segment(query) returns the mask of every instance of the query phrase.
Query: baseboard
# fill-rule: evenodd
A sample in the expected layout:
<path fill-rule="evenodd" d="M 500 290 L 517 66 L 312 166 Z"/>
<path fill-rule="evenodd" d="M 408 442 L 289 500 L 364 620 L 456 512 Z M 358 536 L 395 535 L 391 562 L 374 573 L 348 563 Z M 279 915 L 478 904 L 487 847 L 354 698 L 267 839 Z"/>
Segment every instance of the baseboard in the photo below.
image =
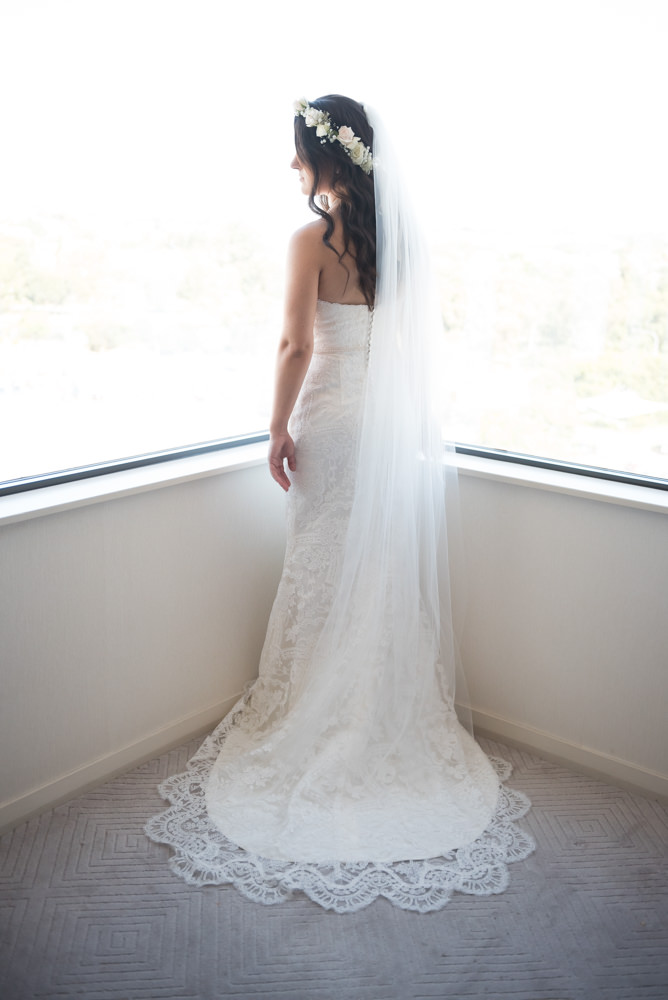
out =
<path fill-rule="evenodd" d="M 222 719 L 241 696 L 240 693 L 208 708 L 192 713 L 129 745 L 96 759 L 25 794 L 0 804 L 0 834 L 37 814 L 79 795 L 119 774 L 152 758 L 193 737 L 206 732 L 212 728 Z"/>
<path fill-rule="evenodd" d="M 514 722 L 484 711 L 473 709 L 472 714 L 475 735 L 491 737 L 536 753 L 542 757 L 568 766 L 626 789 L 668 801 L 668 775 L 660 774 L 624 760 L 562 739 L 520 723 Z"/>

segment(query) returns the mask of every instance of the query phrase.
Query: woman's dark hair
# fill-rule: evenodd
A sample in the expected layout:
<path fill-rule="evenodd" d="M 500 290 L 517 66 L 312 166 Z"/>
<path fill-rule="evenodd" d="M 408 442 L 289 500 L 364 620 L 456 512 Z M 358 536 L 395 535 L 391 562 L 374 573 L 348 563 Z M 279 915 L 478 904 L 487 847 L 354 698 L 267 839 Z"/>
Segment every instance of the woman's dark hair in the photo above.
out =
<path fill-rule="evenodd" d="M 336 253 L 345 268 L 343 257 L 347 252 L 354 260 L 357 268 L 361 290 L 369 307 L 374 307 L 376 276 L 376 229 L 373 173 L 366 174 L 360 166 L 355 164 L 339 142 L 322 141 L 316 134 L 316 127 L 307 127 L 303 116 L 295 116 L 295 145 L 298 158 L 313 174 L 313 186 L 309 196 L 309 208 L 325 220 L 326 228 L 323 238 L 324 244 Z M 368 121 L 362 104 L 340 95 L 327 95 L 309 103 L 311 107 L 328 112 L 333 127 L 349 126 L 365 145 L 373 149 L 373 130 Z M 332 193 L 340 200 L 340 217 L 342 222 L 344 250 L 340 256 L 330 242 L 334 229 L 334 221 L 328 210 L 326 197 L 316 201 L 317 191 L 321 181 L 331 185 Z"/>

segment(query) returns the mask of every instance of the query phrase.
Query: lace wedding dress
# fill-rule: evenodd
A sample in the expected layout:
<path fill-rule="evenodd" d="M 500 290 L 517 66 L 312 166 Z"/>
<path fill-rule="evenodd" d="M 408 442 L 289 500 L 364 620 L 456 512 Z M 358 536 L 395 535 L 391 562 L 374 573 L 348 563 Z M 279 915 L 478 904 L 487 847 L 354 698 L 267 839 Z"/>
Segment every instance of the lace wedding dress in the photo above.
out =
<path fill-rule="evenodd" d="M 193 885 L 232 883 L 247 897 L 265 903 L 279 902 L 298 889 L 323 906 L 341 912 L 356 910 L 382 895 L 400 907 L 425 912 L 443 907 L 455 890 L 480 895 L 501 892 L 507 885 L 507 864 L 526 857 L 534 847 L 531 839 L 514 823 L 530 808 L 526 797 L 502 785 L 511 770 L 504 761 L 488 759 L 457 719 L 453 698 L 438 669 L 422 671 L 418 684 L 415 664 L 408 663 L 390 692 L 384 670 L 398 626 L 387 611 L 384 630 L 370 639 L 374 594 L 369 587 L 354 599 L 341 643 L 341 662 L 326 662 L 333 640 L 326 635 L 329 612 L 341 582 L 342 562 L 353 496 L 373 313 L 365 306 L 317 302 L 314 355 L 290 423 L 299 462 L 288 497 L 287 545 L 284 569 L 269 624 L 257 680 L 191 760 L 185 773 L 169 778 L 159 789 L 172 806 L 145 827 L 150 838 L 174 847 L 171 867 Z M 435 655 L 426 623 L 418 642 L 425 658 Z M 354 663 L 354 649 L 364 649 L 363 660 Z"/>

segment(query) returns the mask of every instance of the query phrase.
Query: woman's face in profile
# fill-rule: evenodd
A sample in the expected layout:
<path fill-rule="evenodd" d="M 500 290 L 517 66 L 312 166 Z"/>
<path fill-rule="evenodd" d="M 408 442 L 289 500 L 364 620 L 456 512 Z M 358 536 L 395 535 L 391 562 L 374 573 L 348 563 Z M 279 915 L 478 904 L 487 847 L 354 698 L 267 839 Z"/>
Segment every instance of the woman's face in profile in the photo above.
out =
<path fill-rule="evenodd" d="M 304 163 L 300 159 L 296 152 L 294 157 L 290 164 L 291 168 L 298 170 L 302 193 L 307 196 L 310 195 L 313 187 L 314 177 L 313 171 Z M 323 177 L 321 174 L 316 195 L 330 196 L 332 188 L 331 178 Z"/>
<path fill-rule="evenodd" d="M 299 158 L 296 153 L 290 165 L 292 169 L 298 170 L 299 174 L 298 174 L 301 186 L 301 190 L 304 195 L 310 195 L 313 185 L 313 173 Z"/>

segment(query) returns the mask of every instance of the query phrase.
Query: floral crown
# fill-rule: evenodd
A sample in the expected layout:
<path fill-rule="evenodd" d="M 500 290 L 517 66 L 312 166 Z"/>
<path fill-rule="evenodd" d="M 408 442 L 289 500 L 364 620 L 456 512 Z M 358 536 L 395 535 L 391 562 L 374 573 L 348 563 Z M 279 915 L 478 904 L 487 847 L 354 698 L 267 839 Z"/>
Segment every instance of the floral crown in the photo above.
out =
<path fill-rule="evenodd" d="M 321 144 L 338 141 L 342 146 L 354 164 L 359 165 L 367 175 L 371 173 L 373 168 L 373 161 L 371 149 L 362 143 L 361 139 L 354 134 L 352 128 L 345 126 L 340 127 L 333 124 L 327 112 L 310 106 L 306 99 L 302 98 L 294 103 L 294 112 L 296 117 L 300 116 L 304 118 L 306 127 L 316 127 L 316 134 L 321 140 Z"/>

